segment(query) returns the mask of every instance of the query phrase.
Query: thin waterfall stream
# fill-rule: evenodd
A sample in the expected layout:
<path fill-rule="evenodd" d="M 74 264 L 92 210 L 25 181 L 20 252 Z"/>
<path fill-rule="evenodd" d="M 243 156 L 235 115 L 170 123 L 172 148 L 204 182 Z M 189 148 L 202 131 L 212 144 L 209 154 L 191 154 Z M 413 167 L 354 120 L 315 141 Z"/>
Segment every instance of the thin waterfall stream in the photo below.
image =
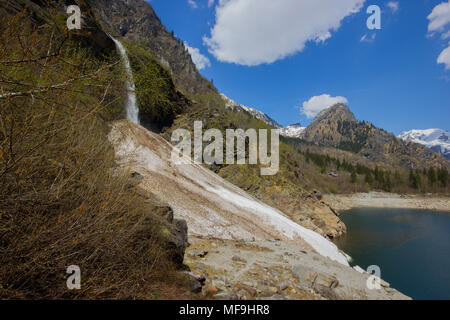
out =
<path fill-rule="evenodd" d="M 125 68 L 127 76 L 126 85 L 127 93 L 126 114 L 126 118 L 130 121 L 134 123 L 139 124 L 139 108 L 137 104 L 135 89 L 135 85 L 132 71 L 129 59 L 126 50 L 121 42 L 110 35 L 111 38 L 114 42 L 118 51 L 125 63 Z"/>

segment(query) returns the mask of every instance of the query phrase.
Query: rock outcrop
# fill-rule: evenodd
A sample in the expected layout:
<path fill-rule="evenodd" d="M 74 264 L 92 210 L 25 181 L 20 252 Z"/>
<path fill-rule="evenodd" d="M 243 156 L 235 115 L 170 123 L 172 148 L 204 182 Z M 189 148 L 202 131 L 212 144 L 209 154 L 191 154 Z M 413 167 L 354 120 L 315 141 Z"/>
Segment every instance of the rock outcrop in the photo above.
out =
<path fill-rule="evenodd" d="M 148 239 L 154 224 L 154 216 L 158 216 L 162 219 L 161 226 L 164 246 L 168 255 L 167 257 L 173 264 L 177 268 L 183 270 L 188 269 L 183 263 L 186 249 L 189 245 L 188 238 L 188 226 L 185 220 L 174 218 L 173 210 L 168 204 L 163 202 L 159 197 L 139 186 L 144 179 L 143 175 L 133 171 L 128 181 L 127 188 L 136 188 L 138 196 L 143 198 L 147 205 L 148 214 L 144 220 L 139 225 L 136 229 L 133 239 L 133 243 L 137 243 L 143 241 L 149 241 Z"/>
<path fill-rule="evenodd" d="M 95 14 L 105 30 L 117 37 L 121 37 L 133 43 L 138 43 L 144 45 L 149 48 L 162 65 L 168 68 L 172 73 L 176 86 L 184 92 L 191 94 L 206 93 L 216 93 L 214 86 L 199 73 L 191 57 L 184 44 L 184 42 L 174 36 L 173 32 L 168 32 L 149 3 L 143 0 L 89 0 L 88 2 L 94 9 Z"/>
<path fill-rule="evenodd" d="M 114 43 L 103 30 L 92 11 L 90 5 L 86 3 L 81 3 L 80 1 L 66 0 L 62 2 L 22 0 L 23 1 L 9 0 L 0 0 L 0 13 L 14 15 L 24 12 L 25 9 L 28 15 L 30 13 L 30 20 L 34 22 L 37 26 L 44 24 L 50 21 L 47 9 L 52 8 L 58 9 L 62 15 L 66 16 L 66 8 L 70 5 L 79 5 L 82 12 L 82 29 L 72 31 L 71 34 L 74 40 L 78 40 L 80 44 L 98 56 L 107 55 L 114 51 L 115 47 Z"/>

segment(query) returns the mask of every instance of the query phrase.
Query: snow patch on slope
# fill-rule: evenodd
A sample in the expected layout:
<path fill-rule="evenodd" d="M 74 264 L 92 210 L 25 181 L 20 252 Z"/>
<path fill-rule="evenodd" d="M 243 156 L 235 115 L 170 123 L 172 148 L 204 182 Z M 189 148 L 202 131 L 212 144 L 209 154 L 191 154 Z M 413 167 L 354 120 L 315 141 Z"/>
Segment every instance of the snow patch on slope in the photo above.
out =
<path fill-rule="evenodd" d="M 173 208 L 175 216 L 187 221 L 190 234 L 237 240 L 246 240 L 250 239 L 261 240 L 280 238 L 285 241 L 292 241 L 306 248 L 312 248 L 320 254 L 344 265 L 348 266 L 348 256 L 341 252 L 334 244 L 315 232 L 299 225 L 291 220 L 280 211 L 265 204 L 202 166 L 189 161 L 185 165 L 177 166 L 170 161 L 174 147 L 160 136 L 127 121 L 118 121 L 113 123 L 109 138 L 114 146 L 118 163 L 139 173 L 144 177 L 140 185 L 144 189 L 156 195 Z"/>
<path fill-rule="evenodd" d="M 303 133 L 306 129 L 306 127 L 302 127 L 300 123 L 296 124 L 290 125 L 281 129 L 280 132 L 281 135 L 286 137 L 297 138 L 301 138 L 303 134 Z"/>
<path fill-rule="evenodd" d="M 277 210 L 264 204 L 242 196 L 220 187 L 216 187 L 204 186 L 208 191 L 216 193 L 226 201 L 234 203 L 241 207 L 252 211 L 261 219 L 265 222 L 273 226 L 283 234 L 293 240 L 297 236 L 304 240 L 321 255 L 341 263 L 341 264 L 348 265 L 347 256 L 339 252 L 338 247 L 314 231 L 304 228 L 283 215 Z"/>

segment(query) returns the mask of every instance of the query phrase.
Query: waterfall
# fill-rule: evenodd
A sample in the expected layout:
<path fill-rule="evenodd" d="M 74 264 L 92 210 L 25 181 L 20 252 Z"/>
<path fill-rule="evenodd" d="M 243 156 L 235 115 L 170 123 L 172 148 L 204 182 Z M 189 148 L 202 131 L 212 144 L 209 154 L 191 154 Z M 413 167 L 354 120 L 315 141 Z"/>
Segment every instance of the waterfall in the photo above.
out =
<path fill-rule="evenodd" d="M 126 85 L 127 89 L 126 118 L 130 121 L 134 123 L 139 124 L 139 109 L 137 105 L 137 101 L 135 91 L 135 87 L 133 75 L 129 59 L 125 49 L 122 43 L 110 35 L 111 39 L 113 40 L 115 44 L 117 49 L 125 63 L 125 67 L 127 75 Z"/>

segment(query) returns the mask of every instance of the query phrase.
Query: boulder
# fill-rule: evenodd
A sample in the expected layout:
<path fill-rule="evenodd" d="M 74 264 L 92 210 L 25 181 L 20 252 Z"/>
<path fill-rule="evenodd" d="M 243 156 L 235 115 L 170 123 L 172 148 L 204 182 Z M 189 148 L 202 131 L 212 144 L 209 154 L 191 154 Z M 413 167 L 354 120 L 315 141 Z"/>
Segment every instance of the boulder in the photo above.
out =
<path fill-rule="evenodd" d="M 188 241 L 188 229 L 186 221 L 182 220 L 174 219 L 170 229 L 170 234 L 167 239 L 167 244 L 170 249 L 171 247 L 171 258 L 175 265 L 181 269 L 187 268 L 183 263 L 184 259 L 185 251 L 189 244 Z"/>
<path fill-rule="evenodd" d="M 204 283 L 204 278 L 197 277 L 189 273 L 186 273 L 188 278 L 187 281 L 188 281 L 188 285 L 190 292 L 195 293 L 200 293 L 202 290 Z"/>

